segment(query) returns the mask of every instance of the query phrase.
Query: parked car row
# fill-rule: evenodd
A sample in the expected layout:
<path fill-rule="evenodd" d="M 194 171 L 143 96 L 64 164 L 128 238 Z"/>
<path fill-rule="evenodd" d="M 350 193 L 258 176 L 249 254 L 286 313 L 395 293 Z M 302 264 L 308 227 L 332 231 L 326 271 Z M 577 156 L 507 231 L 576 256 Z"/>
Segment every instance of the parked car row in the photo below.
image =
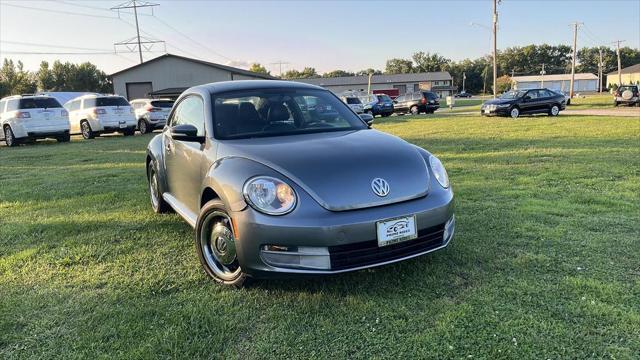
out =
<path fill-rule="evenodd" d="M 168 99 L 138 99 L 128 102 L 124 97 L 116 95 L 92 94 L 87 94 L 68 101 L 64 106 L 54 97 L 43 95 L 16 95 L 0 99 L 0 140 L 5 141 L 8 147 L 15 146 L 21 143 L 46 138 L 53 138 L 61 142 L 68 142 L 72 134 L 81 134 L 84 139 L 92 139 L 103 134 L 116 133 L 121 133 L 125 136 L 132 136 L 137 129 L 143 134 L 150 132 L 157 128 L 163 127 L 174 102 Z"/>
<path fill-rule="evenodd" d="M 342 96 L 339 98 L 358 114 L 365 113 L 375 116 L 387 117 L 393 114 L 412 114 L 416 115 L 421 113 L 430 114 L 434 112 L 440 107 L 438 94 L 428 91 L 421 91 L 398 96 L 393 99 L 388 94 L 374 94 L 355 96 L 357 95 L 347 96 Z"/>

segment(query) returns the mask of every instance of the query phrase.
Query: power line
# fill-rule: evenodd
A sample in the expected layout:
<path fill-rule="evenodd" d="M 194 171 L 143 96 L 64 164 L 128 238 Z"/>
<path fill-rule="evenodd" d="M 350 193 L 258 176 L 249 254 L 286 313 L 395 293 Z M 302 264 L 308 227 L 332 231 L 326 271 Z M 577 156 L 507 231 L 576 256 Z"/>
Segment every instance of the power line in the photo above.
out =
<path fill-rule="evenodd" d="M 34 55 L 116 55 L 116 53 L 112 51 L 110 52 L 53 52 L 48 52 L 26 51 L 8 51 L 3 50 L 0 53 L 7 54 L 11 54 Z"/>
<path fill-rule="evenodd" d="M 118 17 L 112 16 L 100 15 L 94 14 L 80 13 L 67 11 L 50 9 L 33 7 L 21 5 L 11 4 L 3 2 L 0 2 L 0 6 L 8 6 L 10 7 L 26 9 L 38 11 L 50 13 L 56 13 L 70 15 L 99 18 L 112 19 L 118 19 Z"/>
<path fill-rule="evenodd" d="M 110 49 L 93 48 L 79 47 L 60 45 L 46 44 L 38 43 L 24 42 L 14 41 L 0 40 L 0 43 L 3 43 L 16 45 L 35 46 L 51 48 L 73 49 L 80 50 L 107 51 L 113 51 Z"/>

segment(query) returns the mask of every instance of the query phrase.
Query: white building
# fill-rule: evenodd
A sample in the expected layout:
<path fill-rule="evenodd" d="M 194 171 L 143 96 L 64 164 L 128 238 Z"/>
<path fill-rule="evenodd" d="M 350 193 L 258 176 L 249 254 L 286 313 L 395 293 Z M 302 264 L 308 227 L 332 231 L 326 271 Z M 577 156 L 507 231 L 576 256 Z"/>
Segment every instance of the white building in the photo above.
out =
<path fill-rule="evenodd" d="M 456 92 L 456 88 L 452 86 L 452 76 L 447 72 L 432 72 L 428 73 L 416 73 L 384 75 L 373 75 L 371 78 L 371 91 L 384 91 L 390 94 L 403 95 L 403 94 L 425 90 L 436 92 L 440 97 L 444 97 Z M 368 76 L 353 76 L 325 78 L 293 79 L 296 81 L 321 86 L 337 94 L 349 91 L 360 92 L 368 92 Z"/>
<path fill-rule="evenodd" d="M 515 89 L 547 88 L 556 91 L 569 92 L 571 79 L 571 74 L 560 74 L 556 75 L 552 75 L 516 76 L 511 78 L 514 90 Z M 598 91 L 598 78 L 596 75 L 589 73 L 581 73 L 575 74 L 574 87 L 574 92 L 594 92 Z"/>
<path fill-rule="evenodd" d="M 112 80 L 115 93 L 124 96 L 129 100 L 151 96 L 176 98 L 185 90 L 190 87 L 213 82 L 236 80 L 274 79 L 271 76 L 252 72 L 237 68 L 171 54 L 166 54 L 117 72 L 110 75 Z"/>

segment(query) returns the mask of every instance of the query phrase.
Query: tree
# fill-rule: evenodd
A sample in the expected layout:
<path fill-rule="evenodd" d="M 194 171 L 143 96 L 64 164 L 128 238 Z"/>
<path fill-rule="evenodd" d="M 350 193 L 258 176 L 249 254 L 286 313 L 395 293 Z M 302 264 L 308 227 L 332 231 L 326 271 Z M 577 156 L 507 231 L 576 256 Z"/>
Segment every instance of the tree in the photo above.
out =
<path fill-rule="evenodd" d="M 385 67 L 385 74 L 400 74 L 409 73 L 413 72 L 413 65 L 412 61 L 407 59 L 394 58 L 387 61 Z"/>
<path fill-rule="evenodd" d="M 309 67 L 305 67 L 302 71 L 294 70 L 296 69 L 289 70 L 282 74 L 281 78 L 286 79 L 290 79 L 311 78 L 316 78 L 320 76 L 316 72 L 315 68 Z"/>
<path fill-rule="evenodd" d="M 49 63 L 46 61 L 42 61 L 39 69 L 36 74 L 36 78 L 37 86 L 38 90 L 43 91 L 48 91 L 53 89 L 55 85 L 55 79 L 53 74 L 49 68 Z"/>
<path fill-rule="evenodd" d="M 497 78 L 497 91 L 498 93 L 502 93 L 510 89 L 512 83 L 511 79 L 508 75 L 504 75 Z"/>
<path fill-rule="evenodd" d="M 450 60 L 443 57 L 434 52 L 433 54 L 426 52 L 415 52 L 412 57 L 414 65 L 413 66 L 413 72 L 436 72 L 441 71 Z"/>
<path fill-rule="evenodd" d="M 32 93 L 36 91 L 37 87 L 35 78 L 33 74 L 25 70 L 22 62 L 18 60 L 17 64 L 8 59 L 4 59 L 3 65 L 0 69 L 0 97 L 8 95 L 27 93 Z"/>
<path fill-rule="evenodd" d="M 269 75 L 271 75 L 270 73 L 265 67 L 258 63 L 254 63 L 250 65 L 249 71 L 251 71 L 257 73 Z"/>
<path fill-rule="evenodd" d="M 361 70 L 355 73 L 356 76 L 365 76 L 370 74 L 377 75 L 381 75 L 382 73 L 382 71 L 373 69 L 372 68 L 368 68 L 368 69 Z"/>
<path fill-rule="evenodd" d="M 342 70 L 336 70 L 328 72 L 327 72 L 322 75 L 322 77 L 327 78 L 338 77 L 355 76 L 355 74 L 354 73 Z"/>

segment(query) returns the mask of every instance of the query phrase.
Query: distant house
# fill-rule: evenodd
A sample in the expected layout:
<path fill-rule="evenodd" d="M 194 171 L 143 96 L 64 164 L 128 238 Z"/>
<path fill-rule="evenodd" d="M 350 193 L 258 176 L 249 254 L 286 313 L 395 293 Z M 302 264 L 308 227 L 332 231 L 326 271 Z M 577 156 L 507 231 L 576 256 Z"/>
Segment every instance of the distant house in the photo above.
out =
<path fill-rule="evenodd" d="M 428 90 L 436 92 L 441 98 L 455 93 L 456 89 L 452 84 L 453 79 L 448 72 L 430 72 L 428 73 L 419 73 L 384 75 L 373 75 L 371 78 L 371 90 L 392 90 L 400 95 L 407 93 L 423 90 Z M 368 89 L 368 76 L 352 76 L 328 78 L 295 79 L 293 80 L 323 87 L 337 94 L 347 91 L 366 92 Z"/>
<path fill-rule="evenodd" d="M 640 64 L 637 64 L 621 69 L 622 84 L 623 85 L 636 84 L 640 84 Z M 620 84 L 618 84 L 619 81 L 617 69 L 616 71 L 607 74 L 607 87 L 610 88 L 613 84 L 622 85 Z"/>
<path fill-rule="evenodd" d="M 527 89 L 544 87 L 552 90 L 564 92 L 569 92 L 571 79 L 571 74 L 560 74 L 556 75 L 552 75 L 516 76 L 511 78 L 514 89 Z M 598 76 L 590 73 L 576 73 L 574 80 L 574 92 L 594 92 L 598 91 Z"/>
<path fill-rule="evenodd" d="M 124 96 L 129 100 L 146 97 L 163 97 L 176 98 L 186 89 L 193 86 L 215 82 L 237 80 L 274 79 L 271 76 L 228 66 L 171 54 L 166 54 L 109 75 L 112 79 L 115 93 Z"/>

